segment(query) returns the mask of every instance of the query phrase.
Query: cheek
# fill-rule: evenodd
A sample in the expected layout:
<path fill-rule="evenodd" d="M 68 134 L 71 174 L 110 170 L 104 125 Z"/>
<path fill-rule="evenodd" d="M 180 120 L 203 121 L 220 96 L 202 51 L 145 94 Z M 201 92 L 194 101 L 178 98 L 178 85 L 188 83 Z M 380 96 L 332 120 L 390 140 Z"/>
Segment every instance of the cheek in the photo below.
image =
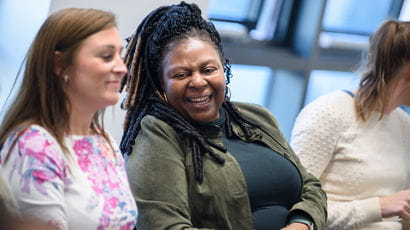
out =
<path fill-rule="evenodd" d="M 224 76 L 222 72 L 222 75 L 218 77 L 218 80 L 214 83 L 217 85 L 217 89 L 220 94 L 225 95 L 226 87 L 225 77 Z"/>
<path fill-rule="evenodd" d="M 183 87 L 182 89 L 182 84 L 179 82 L 174 81 L 170 80 L 169 80 L 164 83 L 164 89 L 165 93 L 167 96 L 169 100 L 172 100 L 179 97 L 182 97 L 182 95 L 184 91 Z"/>

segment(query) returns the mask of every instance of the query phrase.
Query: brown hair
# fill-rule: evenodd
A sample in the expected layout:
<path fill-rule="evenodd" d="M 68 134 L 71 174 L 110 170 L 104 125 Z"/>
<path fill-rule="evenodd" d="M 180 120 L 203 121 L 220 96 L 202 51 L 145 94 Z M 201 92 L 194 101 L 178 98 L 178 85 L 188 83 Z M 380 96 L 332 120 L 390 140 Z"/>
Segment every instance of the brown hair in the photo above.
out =
<path fill-rule="evenodd" d="M 367 62 L 366 71 L 362 76 L 357 94 L 355 97 L 355 103 L 356 113 L 364 122 L 368 119 L 370 115 L 375 109 L 379 108 L 381 112 L 379 119 L 383 117 L 385 109 L 389 100 L 389 96 L 386 91 L 388 85 L 396 79 L 397 72 L 406 62 L 410 61 L 410 22 L 401 22 L 393 20 L 388 20 L 381 25 L 375 33 L 371 36 Z"/>
<path fill-rule="evenodd" d="M 106 29 L 116 26 L 115 16 L 109 12 L 93 9 L 67 8 L 56 12 L 50 15 L 42 25 L 29 49 L 22 84 L 16 98 L 6 114 L 0 128 L 0 146 L 2 147 L 9 135 L 14 131 L 19 130 L 23 130 L 32 124 L 36 124 L 40 125 L 49 131 L 56 139 L 65 152 L 67 151 L 66 147 L 63 142 L 64 134 L 69 131 L 69 125 L 70 103 L 63 89 L 64 79 L 55 74 L 54 69 L 55 64 L 54 57 L 55 51 L 60 51 L 63 55 L 63 67 L 66 68 L 72 64 L 73 58 L 80 45 L 87 37 L 100 31 Z M 95 114 L 92 121 L 91 128 L 95 133 L 101 134 L 104 138 L 108 140 L 107 135 L 100 120 L 104 110 L 102 109 Z"/>

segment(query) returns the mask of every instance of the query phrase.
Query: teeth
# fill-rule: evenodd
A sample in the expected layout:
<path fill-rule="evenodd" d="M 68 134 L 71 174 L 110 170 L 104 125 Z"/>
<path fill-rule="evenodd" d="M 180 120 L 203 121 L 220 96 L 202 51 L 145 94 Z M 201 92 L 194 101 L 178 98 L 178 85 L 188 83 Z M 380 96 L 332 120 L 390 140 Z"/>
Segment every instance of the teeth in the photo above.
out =
<path fill-rule="evenodd" d="M 191 102 L 196 103 L 202 103 L 206 102 L 209 98 L 209 96 L 206 96 L 202 97 L 193 98 L 187 99 Z"/>

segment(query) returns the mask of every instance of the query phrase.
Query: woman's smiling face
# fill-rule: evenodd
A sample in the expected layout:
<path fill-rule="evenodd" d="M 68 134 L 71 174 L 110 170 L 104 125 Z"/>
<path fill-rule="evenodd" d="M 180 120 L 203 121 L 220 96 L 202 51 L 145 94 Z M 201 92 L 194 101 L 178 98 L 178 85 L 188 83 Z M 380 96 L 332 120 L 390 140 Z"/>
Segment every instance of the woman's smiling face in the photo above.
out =
<path fill-rule="evenodd" d="M 121 54 L 123 47 L 121 38 L 116 27 L 112 27 L 98 32 L 85 39 L 81 44 L 74 58 L 73 63 L 68 69 L 66 73 L 69 77 L 69 80 L 65 87 L 68 98 L 73 106 L 80 107 L 87 109 L 97 110 L 114 104 L 119 100 L 119 94 L 120 84 L 127 71 L 126 67 L 122 59 Z"/>
<path fill-rule="evenodd" d="M 169 52 L 164 55 L 162 62 L 162 79 L 164 90 L 168 99 L 168 103 L 174 108 L 181 113 L 183 117 L 189 121 L 204 123 L 213 121 L 219 119 L 219 110 L 225 97 L 225 83 L 224 70 L 219 53 L 211 43 L 195 38 L 188 38 L 174 43 Z"/>

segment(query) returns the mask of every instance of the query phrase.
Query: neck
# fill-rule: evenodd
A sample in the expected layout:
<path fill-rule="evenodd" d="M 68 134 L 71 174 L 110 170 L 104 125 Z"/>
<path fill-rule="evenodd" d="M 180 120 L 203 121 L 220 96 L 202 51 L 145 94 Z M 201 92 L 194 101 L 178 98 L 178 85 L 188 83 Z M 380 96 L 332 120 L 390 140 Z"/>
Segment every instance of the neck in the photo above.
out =
<path fill-rule="evenodd" d="M 385 113 L 388 114 L 394 110 L 402 104 L 406 96 L 406 87 L 404 87 L 400 80 L 398 82 L 392 83 L 387 92 L 388 96 L 388 100 L 386 104 L 386 106 L 384 110 Z"/>
<path fill-rule="evenodd" d="M 96 112 L 97 111 L 78 110 L 80 109 L 73 106 L 72 109 L 70 116 L 70 119 L 69 134 L 74 135 L 90 135 L 92 134 L 91 130 L 91 126 L 93 117 Z"/>

